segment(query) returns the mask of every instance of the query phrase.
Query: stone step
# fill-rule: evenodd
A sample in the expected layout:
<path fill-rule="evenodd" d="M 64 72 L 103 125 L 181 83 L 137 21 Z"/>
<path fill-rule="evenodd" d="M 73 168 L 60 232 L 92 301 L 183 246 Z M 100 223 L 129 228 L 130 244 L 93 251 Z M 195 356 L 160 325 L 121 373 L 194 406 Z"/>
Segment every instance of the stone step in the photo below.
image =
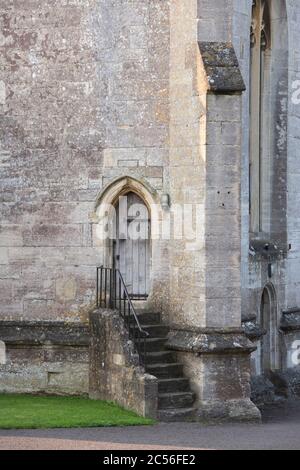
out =
<path fill-rule="evenodd" d="M 161 315 L 160 313 L 152 312 L 145 312 L 141 313 L 137 312 L 137 316 L 140 323 L 140 324 L 147 325 L 160 325 L 161 323 Z M 135 321 L 132 315 L 130 322 L 131 321 L 132 324 Z"/>
<path fill-rule="evenodd" d="M 156 324 L 158 325 L 152 325 L 154 324 L 148 325 L 143 324 L 142 323 L 141 328 L 147 332 L 151 338 L 166 338 L 168 334 L 169 330 L 169 327 L 164 325 Z"/>
<path fill-rule="evenodd" d="M 185 421 L 190 422 L 195 420 L 195 409 L 193 408 L 181 408 L 177 409 L 164 409 L 158 410 L 158 417 L 159 421 L 166 422 L 183 422 Z"/>
<path fill-rule="evenodd" d="M 175 378 L 182 377 L 183 375 L 183 365 L 179 363 L 170 363 L 168 364 L 152 364 L 146 365 L 146 371 L 150 374 L 158 378 Z"/>
<path fill-rule="evenodd" d="M 185 392 L 189 392 L 190 390 L 190 384 L 188 379 L 186 378 L 173 378 L 171 379 L 160 379 L 158 382 L 158 393 L 166 393 Z"/>
<path fill-rule="evenodd" d="M 176 363 L 177 358 L 175 353 L 170 351 L 165 351 L 161 350 L 163 351 L 153 352 L 147 352 L 146 355 L 146 362 L 149 366 L 151 364 L 168 363 Z M 142 357 L 144 356 L 142 353 Z"/>
<path fill-rule="evenodd" d="M 191 392 L 180 392 L 178 393 L 171 393 L 159 394 L 158 397 L 158 408 L 163 410 L 166 409 L 172 409 L 183 408 L 185 409 L 193 406 L 194 401 L 195 397 L 193 393 Z"/>
<path fill-rule="evenodd" d="M 161 324 L 161 313 L 157 312 L 141 310 L 136 310 L 136 312 L 138 316 L 140 322 L 144 324 Z"/>
<path fill-rule="evenodd" d="M 146 351 L 149 352 L 156 352 L 164 350 L 164 349 L 166 342 L 166 338 L 152 338 L 150 337 L 146 339 Z"/>

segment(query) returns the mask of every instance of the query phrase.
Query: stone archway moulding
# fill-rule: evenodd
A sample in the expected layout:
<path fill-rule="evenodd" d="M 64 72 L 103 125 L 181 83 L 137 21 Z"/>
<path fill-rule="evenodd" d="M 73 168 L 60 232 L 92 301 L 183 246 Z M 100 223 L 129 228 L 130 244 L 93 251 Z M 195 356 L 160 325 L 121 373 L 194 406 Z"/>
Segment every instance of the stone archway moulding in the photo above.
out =
<path fill-rule="evenodd" d="M 123 195 L 130 191 L 132 191 L 139 195 L 145 202 L 150 210 L 155 205 L 160 204 L 159 197 L 157 191 L 150 186 L 149 183 L 139 181 L 132 177 L 127 176 L 123 176 L 115 179 L 107 184 L 99 194 L 98 194 L 95 206 L 95 211 L 97 211 L 100 205 L 105 205 L 115 204 L 118 197 Z"/>
<path fill-rule="evenodd" d="M 99 194 L 96 201 L 94 211 L 91 218 L 92 223 L 96 225 L 94 244 L 98 248 L 103 265 L 109 266 L 113 265 L 112 255 L 113 251 L 113 238 L 102 236 L 105 232 L 107 225 L 113 223 L 115 212 L 115 208 L 118 198 L 130 192 L 134 192 L 143 200 L 149 211 L 151 223 L 151 250 L 152 270 L 155 257 L 155 251 L 160 239 L 160 233 L 162 217 L 162 209 L 158 192 L 151 187 L 147 182 L 138 180 L 129 176 L 124 176 L 115 179 L 107 184 Z M 115 226 L 109 228 L 115 233 Z"/>

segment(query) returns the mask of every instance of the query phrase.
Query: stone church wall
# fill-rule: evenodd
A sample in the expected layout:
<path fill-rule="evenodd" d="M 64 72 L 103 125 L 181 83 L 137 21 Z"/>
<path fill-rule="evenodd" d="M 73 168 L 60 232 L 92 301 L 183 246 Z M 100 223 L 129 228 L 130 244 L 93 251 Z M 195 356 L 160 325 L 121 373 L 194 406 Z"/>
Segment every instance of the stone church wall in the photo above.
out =
<path fill-rule="evenodd" d="M 30 0 L 22 2 L 0 1 L 0 198 L 0 292 L 1 320 L 85 320 L 95 295 L 96 266 L 103 264 L 103 253 L 97 249 L 94 213 L 98 195 L 108 182 L 117 177 L 127 175 L 143 180 L 160 193 L 166 189 L 168 152 L 169 20 L 169 2 L 130 0 L 115 1 L 111 0 Z"/>
<path fill-rule="evenodd" d="M 222 15 L 219 0 L 34 0 L 18 1 L 0 0 L 0 338 L 6 345 L 6 364 L 1 365 L 1 373 L 12 372 L 17 378 L 19 368 L 36 367 L 37 385 L 28 384 L 28 390 L 46 389 L 48 379 L 55 389 L 58 359 L 63 354 L 67 374 L 72 380 L 73 358 L 78 356 L 82 365 L 82 380 L 72 390 L 86 391 L 87 345 L 46 343 L 51 330 L 33 347 L 26 335 L 22 345 L 7 337 L 9 325 L 21 329 L 52 322 L 75 322 L 83 329 L 95 299 L 95 268 L 106 260 L 97 239 L 96 218 L 97 202 L 111 182 L 126 176 L 149 186 L 157 201 L 168 194 L 172 203 L 198 203 L 202 208 L 203 229 L 198 245 L 191 245 L 186 238 L 158 245 L 153 260 L 153 287 L 150 299 L 174 328 L 234 329 L 233 334 L 241 334 L 241 311 L 244 326 L 258 350 L 252 354 L 252 374 L 261 374 L 261 301 L 264 287 L 274 292 L 275 346 L 274 362 L 277 369 L 291 369 L 294 343 L 299 339 L 300 279 L 299 215 L 300 173 L 299 167 L 300 105 L 292 100 L 292 89 L 299 78 L 300 64 L 298 51 L 300 7 L 299 1 L 272 0 L 276 53 L 271 115 L 276 116 L 270 152 L 277 162 L 270 175 L 276 181 L 268 202 L 272 209 L 276 228 L 273 241 L 279 247 L 272 259 L 258 255 L 249 239 L 249 53 L 252 0 L 227 0 L 222 2 Z M 213 42 L 233 47 L 247 90 L 224 91 L 208 89 L 204 79 L 199 43 Z M 285 24 L 289 34 L 281 34 L 280 25 Z"/>
<path fill-rule="evenodd" d="M 272 23 L 274 66 L 271 79 L 279 88 L 273 91 L 270 114 L 275 113 L 275 124 L 281 135 L 274 134 L 274 125 L 271 131 L 274 139 L 271 157 L 280 162 L 280 167 L 272 169 L 276 174 L 271 172 L 269 177 L 282 181 L 274 184 L 270 202 L 278 219 L 275 224 L 280 235 L 275 235 L 273 241 L 282 249 L 282 254 L 271 259 L 249 254 L 249 114 L 248 110 L 249 96 L 249 26 L 251 22 L 251 14 L 252 2 L 233 1 L 233 40 L 247 88 L 243 96 L 242 170 L 241 183 L 243 189 L 241 194 L 242 202 L 242 303 L 243 319 L 253 321 L 252 326 L 256 323 L 258 329 L 254 334 L 253 340 L 259 349 L 252 355 L 252 374 L 257 375 L 261 374 L 261 333 L 260 329 L 261 315 L 261 301 L 264 288 L 269 286 L 274 292 L 274 317 L 276 321 L 276 329 L 274 333 L 276 344 L 275 358 L 276 368 L 285 370 L 292 368 L 297 369 L 297 362 L 291 360 L 292 355 L 296 356 L 295 343 L 300 337 L 299 320 L 294 316 L 292 329 L 286 325 L 286 316 L 293 315 L 293 311 L 299 309 L 299 300 L 298 275 L 300 266 L 297 222 L 300 213 L 297 207 L 299 196 L 299 185 L 297 181 L 299 174 L 298 141 L 300 134 L 300 128 L 297 124 L 300 107 L 294 100 L 295 85 L 299 72 L 299 61 L 294 51 L 299 38 L 299 28 L 297 24 L 300 6 L 297 2 L 276 0 L 272 3 L 273 25 Z M 268 268 L 271 261 L 273 276 L 269 277 Z M 285 188 L 280 185 L 285 182 Z M 286 190 L 289 196 L 286 200 Z M 285 88 L 280 90 L 280 86 Z"/>

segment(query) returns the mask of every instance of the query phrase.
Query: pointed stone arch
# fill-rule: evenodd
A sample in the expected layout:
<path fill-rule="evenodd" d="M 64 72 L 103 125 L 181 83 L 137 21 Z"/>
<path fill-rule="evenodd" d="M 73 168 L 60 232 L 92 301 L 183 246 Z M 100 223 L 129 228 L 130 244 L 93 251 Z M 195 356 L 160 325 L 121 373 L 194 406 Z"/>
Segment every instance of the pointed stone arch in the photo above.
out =
<path fill-rule="evenodd" d="M 117 220 L 117 210 L 119 198 L 128 194 L 134 194 L 143 201 L 148 210 L 151 229 L 150 250 L 150 296 L 151 298 L 153 271 L 158 269 L 157 262 L 154 262 L 157 258 L 156 252 L 160 242 L 159 237 L 160 225 L 162 218 L 162 213 L 159 193 L 145 181 L 140 181 L 130 176 L 122 176 L 108 183 L 98 195 L 95 205 L 96 222 L 95 239 L 94 241 L 98 248 L 101 259 L 101 264 L 108 267 L 112 267 L 116 264 L 114 258 L 115 242 L 117 235 L 117 230 L 115 224 L 115 220 Z M 103 233 L 109 231 L 108 237 Z"/>
<path fill-rule="evenodd" d="M 130 176 L 123 176 L 114 179 L 105 186 L 98 195 L 95 206 L 95 210 L 97 211 L 101 204 L 110 204 L 114 205 L 116 201 L 119 196 L 131 191 L 137 194 L 144 200 L 150 210 L 152 205 L 153 206 L 160 204 L 159 196 L 156 190 L 147 182 L 139 180 Z"/>
<path fill-rule="evenodd" d="M 267 283 L 264 288 L 261 295 L 260 314 L 260 324 L 265 333 L 261 340 L 261 372 L 266 373 L 271 370 L 275 370 L 279 368 L 279 351 L 278 328 L 278 313 L 277 296 L 275 288 L 272 283 Z"/>

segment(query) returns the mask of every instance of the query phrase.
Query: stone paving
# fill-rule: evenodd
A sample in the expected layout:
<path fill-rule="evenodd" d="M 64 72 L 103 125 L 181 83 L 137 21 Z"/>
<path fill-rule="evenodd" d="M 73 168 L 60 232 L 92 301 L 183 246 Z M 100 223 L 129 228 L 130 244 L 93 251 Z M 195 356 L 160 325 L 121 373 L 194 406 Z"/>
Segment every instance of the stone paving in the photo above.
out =
<path fill-rule="evenodd" d="M 300 449 L 300 401 L 289 403 L 275 409 L 269 409 L 264 412 L 263 425 L 235 425 L 205 426 L 194 423 L 159 424 L 151 427 L 72 429 L 42 430 L 0 430 L 0 449 L 29 450 L 49 450 L 69 449 L 96 450 L 145 450 L 228 449 L 264 449 L 273 450 L 278 449 L 287 450 Z"/>

